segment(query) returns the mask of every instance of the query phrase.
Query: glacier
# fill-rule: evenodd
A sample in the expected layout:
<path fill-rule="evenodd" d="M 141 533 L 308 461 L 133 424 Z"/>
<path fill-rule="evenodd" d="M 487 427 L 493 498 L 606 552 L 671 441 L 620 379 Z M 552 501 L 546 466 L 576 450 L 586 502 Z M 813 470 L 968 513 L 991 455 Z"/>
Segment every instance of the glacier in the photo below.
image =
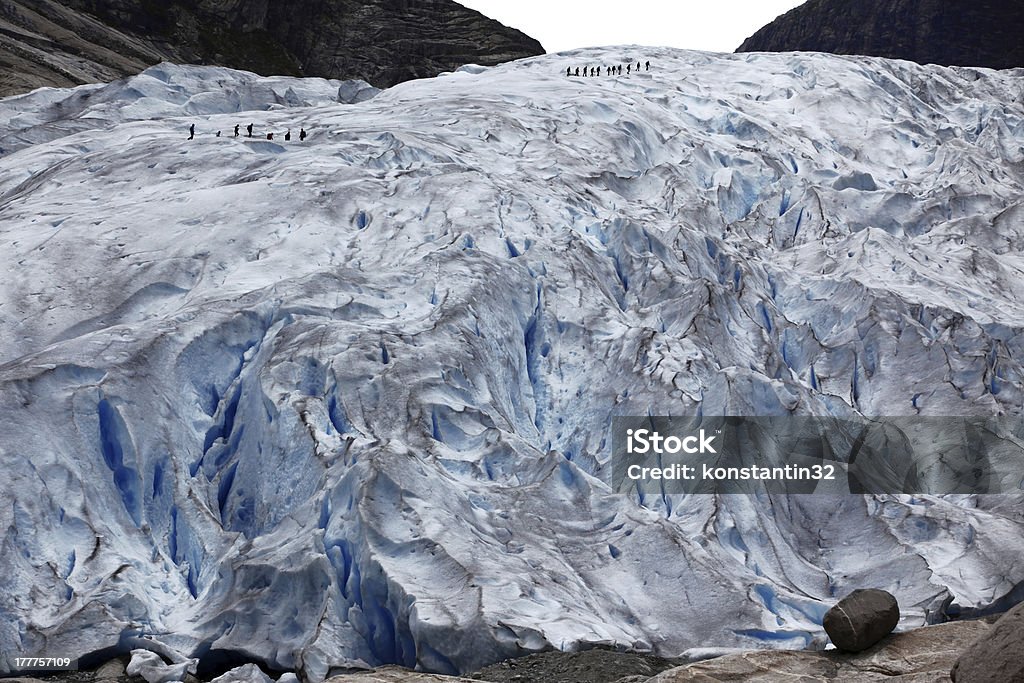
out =
<path fill-rule="evenodd" d="M 0 651 L 6 671 L 15 656 L 73 656 L 85 663 L 143 648 L 177 663 L 198 658 L 201 674 L 248 661 L 320 680 L 337 668 L 395 664 L 441 673 L 465 673 L 511 655 L 605 644 L 674 656 L 691 648 L 821 647 L 823 613 L 841 594 L 866 586 L 890 589 L 902 603 L 904 628 L 1024 598 L 1022 495 L 628 496 L 607 486 L 611 418 L 620 415 L 1022 415 L 1024 345 L 1024 73 L 814 54 L 720 54 L 629 46 L 578 50 L 489 68 L 473 67 L 377 92 L 341 82 L 262 78 L 225 69 L 163 65 L 116 84 L 37 92 L 0 101 L 0 424 Z M 566 78 L 565 66 L 624 63 L 651 59 L 653 70 L 620 77 Z M 231 138 L 233 125 L 251 122 L 257 138 Z M 308 129 L 303 143 L 262 134 Z"/>

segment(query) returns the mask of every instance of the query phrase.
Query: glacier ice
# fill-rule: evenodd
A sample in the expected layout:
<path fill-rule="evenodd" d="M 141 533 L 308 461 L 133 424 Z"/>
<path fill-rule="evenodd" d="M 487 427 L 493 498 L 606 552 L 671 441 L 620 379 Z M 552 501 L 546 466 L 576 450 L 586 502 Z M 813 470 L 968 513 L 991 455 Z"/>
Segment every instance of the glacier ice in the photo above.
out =
<path fill-rule="evenodd" d="M 196 674 L 198 661 L 195 659 L 180 661 L 168 665 L 159 653 L 149 649 L 142 648 L 131 651 L 131 659 L 126 669 L 126 673 L 131 676 L 141 677 L 148 683 L 166 683 L 183 680 L 187 674 Z"/>
<path fill-rule="evenodd" d="M 25 147 L 100 128 L 105 129 L 136 121 L 185 117 L 206 122 L 212 115 L 293 108 L 306 108 L 336 103 L 351 104 L 371 99 L 381 91 L 362 80 L 339 81 L 317 78 L 261 77 L 253 73 L 218 67 L 199 67 L 161 63 L 139 74 L 108 84 L 91 84 L 69 89 L 43 87 L 26 94 L 0 100 L 0 120 L 8 121 L 0 127 L 0 156 Z M 223 134 L 232 134 L 234 123 L 247 124 L 237 120 L 224 125 Z M 131 126 L 121 130 L 123 134 L 137 134 Z M 181 130 L 187 130 L 189 122 L 181 123 Z"/>
<path fill-rule="evenodd" d="M 673 655 L 695 648 L 812 646 L 821 641 L 820 617 L 836 597 L 858 587 L 883 587 L 900 598 L 906 627 L 948 608 L 980 610 L 1020 590 L 1021 496 L 622 496 L 606 485 L 612 416 L 653 414 L 1022 415 L 1024 109 L 1017 100 L 1024 74 L 813 54 L 731 55 L 625 47 L 581 50 L 405 83 L 354 104 L 338 104 L 339 92 L 365 92 L 333 81 L 266 79 L 227 70 L 165 65 L 118 84 L 38 92 L 0 101 L 0 344 L 0 535 L 0 651 L 7 657 L 57 653 L 84 658 L 142 648 L 203 662 L 254 663 L 319 679 L 333 667 L 392 663 L 455 674 L 525 652 L 606 642 Z M 642 54 L 655 68 L 626 78 L 565 78 L 565 64 L 624 62 Z M 304 143 L 212 137 L 251 120 L 263 131 L 307 127 Z M 200 121 L 196 141 L 183 139 L 190 121 Z"/>

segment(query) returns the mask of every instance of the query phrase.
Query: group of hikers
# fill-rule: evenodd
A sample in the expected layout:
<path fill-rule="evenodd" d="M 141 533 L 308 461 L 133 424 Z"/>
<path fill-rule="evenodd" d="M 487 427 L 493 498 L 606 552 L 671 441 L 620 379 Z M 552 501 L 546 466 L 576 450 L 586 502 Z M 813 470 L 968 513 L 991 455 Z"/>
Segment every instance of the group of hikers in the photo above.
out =
<path fill-rule="evenodd" d="M 253 138 L 254 123 L 251 123 L 246 126 L 247 138 Z M 195 125 L 194 123 L 189 126 L 189 135 L 188 140 L 193 140 L 195 136 Z M 299 141 L 304 141 L 308 135 L 304 128 L 300 128 L 299 137 Z M 240 136 L 240 124 L 235 124 L 233 136 L 236 138 Z M 284 141 L 290 141 L 292 137 L 291 131 L 289 128 L 284 136 Z M 273 140 L 275 135 L 272 131 L 265 134 L 267 140 Z M 221 137 L 221 130 L 216 131 L 216 137 Z"/>
<path fill-rule="evenodd" d="M 623 67 L 621 64 L 610 66 L 592 66 L 576 67 L 574 72 L 571 66 L 566 68 L 566 76 L 598 77 L 602 75 L 602 68 L 607 76 L 623 75 Z M 631 62 L 625 65 L 625 70 L 627 75 L 631 74 L 634 70 L 639 73 L 642 69 L 642 65 L 639 60 L 634 67 Z M 643 64 L 644 70 L 649 71 L 652 65 L 649 60 Z"/>
<path fill-rule="evenodd" d="M 566 76 L 600 77 L 602 72 L 608 76 L 623 75 L 623 66 L 620 64 L 611 66 L 576 66 L 574 71 L 572 66 L 566 68 Z M 625 71 L 627 75 L 631 74 L 634 70 L 639 73 L 642 69 L 648 71 L 652 68 L 649 60 L 642 65 L 639 60 L 634 67 L 632 62 L 625 65 Z M 253 138 L 254 123 L 251 123 L 246 126 L 246 137 Z M 193 140 L 195 136 L 195 123 L 189 126 L 189 135 L 188 140 Z M 304 128 L 300 128 L 299 140 L 304 141 L 308 135 Z M 234 128 L 233 137 L 238 138 L 240 134 L 240 125 L 236 124 Z M 284 141 L 290 141 L 292 137 L 290 128 L 284 135 Z M 269 131 L 266 135 L 266 140 L 273 140 L 275 134 Z M 216 131 L 216 137 L 221 137 L 221 131 Z"/>

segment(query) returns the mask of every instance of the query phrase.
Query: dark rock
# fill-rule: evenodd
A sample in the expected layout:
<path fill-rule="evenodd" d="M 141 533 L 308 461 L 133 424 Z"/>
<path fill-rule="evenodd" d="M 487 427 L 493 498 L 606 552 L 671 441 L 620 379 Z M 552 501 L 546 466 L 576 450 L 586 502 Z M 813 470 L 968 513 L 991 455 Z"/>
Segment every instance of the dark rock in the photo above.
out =
<path fill-rule="evenodd" d="M 46 85 L 62 87 L 121 78 L 163 61 L 217 65 L 249 70 L 266 75 L 291 75 L 364 80 L 380 88 L 410 79 L 433 76 L 468 63 L 492 65 L 545 52 L 537 41 L 451 0 L 296 0 L 289 2 L 255 0 L 0 0 L 0 97 Z"/>
<path fill-rule="evenodd" d="M 838 649 L 848 652 L 860 652 L 870 647 L 892 632 L 898 623 L 900 615 L 898 604 L 894 596 L 883 590 L 868 589 L 854 591 L 826 612 L 823 622 L 824 629 Z"/>
<path fill-rule="evenodd" d="M 957 661 L 952 669 L 951 676 L 956 683 L 1004 683 L 1024 681 L 1024 604 L 1020 604 L 1007 613 L 995 623 L 989 631 L 967 648 Z"/>
<path fill-rule="evenodd" d="M 111 679 L 118 680 L 126 676 L 127 660 L 120 658 L 113 659 L 101 665 L 95 670 L 94 675 L 97 681 Z"/>
<path fill-rule="evenodd" d="M 759 30 L 738 48 L 738 52 L 769 51 L 809 51 L 878 56 L 945 65 L 977 66 L 1001 69 L 1024 66 L 1024 5 L 1015 0 L 810 0 Z"/>

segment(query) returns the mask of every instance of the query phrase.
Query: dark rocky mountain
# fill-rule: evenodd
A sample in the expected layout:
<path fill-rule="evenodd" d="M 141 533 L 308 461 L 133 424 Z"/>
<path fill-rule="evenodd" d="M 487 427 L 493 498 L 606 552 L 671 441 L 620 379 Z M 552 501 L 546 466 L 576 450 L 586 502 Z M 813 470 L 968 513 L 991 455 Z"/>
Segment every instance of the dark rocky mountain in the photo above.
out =
<path fill-rule="evenodd" d="M 879 56 L 946 65 L 981 66 L 1000 69 L 1024 66 L 1024 5 L 1017 0 L 810 0 L 759 30 L 738 48 L 738 52 L 767 51 L 812 51 Z"/>
<path fill-rule="evenodd" d="M 255 71 L 262 74 L 297 75 L 363 79 L 381 88 L 416 77 L 426 77 L 470 63 L 490 65 L 545 52 L 537 40 L 449 0 L 202 0 L 0 0 L 0 97 L 46 85 L 67 86 L 114 79 L 137 72 L 160 61 L 219 65 Z"/>

